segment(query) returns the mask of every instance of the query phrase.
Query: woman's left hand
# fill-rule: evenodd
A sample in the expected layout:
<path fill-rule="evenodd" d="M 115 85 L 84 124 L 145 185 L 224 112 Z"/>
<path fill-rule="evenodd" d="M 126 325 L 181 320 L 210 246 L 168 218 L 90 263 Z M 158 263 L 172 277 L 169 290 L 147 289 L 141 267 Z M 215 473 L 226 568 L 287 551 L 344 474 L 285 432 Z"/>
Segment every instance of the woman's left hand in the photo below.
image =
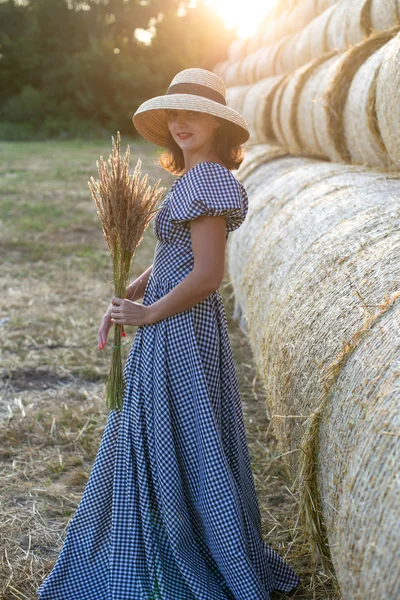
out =
<path fill-rule="evenodd" d="M 127 325 L 140 326 L 150 324 L 152 323 L 151 318 L 151 307 L 126 299 L 115 297 L 112 298 L 111 322 L 117 325 Z"/>

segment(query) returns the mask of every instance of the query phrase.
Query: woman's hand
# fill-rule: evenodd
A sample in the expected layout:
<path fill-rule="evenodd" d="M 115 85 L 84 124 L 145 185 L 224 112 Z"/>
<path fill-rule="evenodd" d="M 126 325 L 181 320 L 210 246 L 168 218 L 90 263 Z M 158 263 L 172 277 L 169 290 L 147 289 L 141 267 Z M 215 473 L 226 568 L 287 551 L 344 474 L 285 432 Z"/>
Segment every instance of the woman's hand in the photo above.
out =
<path fill-rule="evenodd" d="M 151 306 L 147 306 L 130 300 L 116 297 L 112 298 L 111 311 L 111 323 L 118 325 L 129 325 L 138 326 L 150 324 L 152 323 L 152 315 Z"/>
<path fill-rule="evenodd" d="M 103 317 L 99 328 L 97 337 L 98 341 L 98 345 L 99 351 L 103 349 L 106 343 L 107 337 L 112 324 L 111 321 L 111 311 L 113 306 L 111 303 Z"/>

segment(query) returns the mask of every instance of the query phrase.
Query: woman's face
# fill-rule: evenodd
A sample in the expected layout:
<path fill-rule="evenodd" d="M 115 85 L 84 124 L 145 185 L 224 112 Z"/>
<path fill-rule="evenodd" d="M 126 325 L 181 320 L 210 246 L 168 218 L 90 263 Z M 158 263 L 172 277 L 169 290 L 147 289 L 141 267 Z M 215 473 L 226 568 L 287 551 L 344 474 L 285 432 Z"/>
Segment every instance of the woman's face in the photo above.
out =
<path fill-rule="evenodd" d="M 212 115 L 192 110 L 166 109 L 168 123 L 168 127 L 173 138 L 178 145 L 183 150 L 191 150 L 210 149 L 215 130 L 218 125 L 216 118 Z"/>

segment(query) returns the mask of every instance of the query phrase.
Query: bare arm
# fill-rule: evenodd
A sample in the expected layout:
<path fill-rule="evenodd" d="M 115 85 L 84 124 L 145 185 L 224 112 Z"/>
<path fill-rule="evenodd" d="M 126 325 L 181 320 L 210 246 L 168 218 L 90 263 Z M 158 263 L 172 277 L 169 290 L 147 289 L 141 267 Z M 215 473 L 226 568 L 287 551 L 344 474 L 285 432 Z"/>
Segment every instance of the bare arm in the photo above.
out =
<path fill-rule="evenodd" d="M 207 297 L 220 286 L 224 275 L 225 261 L 225 216 L 200 216 L 190 222 L 192 245 L 194 256 L 194 266 L 191 272 L 167 294 L 148 307 L 151 311 L 151 322 L 155 322 L 192 307 Z"/>

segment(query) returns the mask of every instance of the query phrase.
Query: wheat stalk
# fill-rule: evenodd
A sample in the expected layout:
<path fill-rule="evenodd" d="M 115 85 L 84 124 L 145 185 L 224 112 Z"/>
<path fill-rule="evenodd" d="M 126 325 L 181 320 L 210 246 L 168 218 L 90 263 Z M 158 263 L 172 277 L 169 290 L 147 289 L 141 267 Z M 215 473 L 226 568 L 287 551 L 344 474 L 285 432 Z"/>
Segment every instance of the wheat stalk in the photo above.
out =
<path fill-rule="evenodd" d="M 157 210 L 156 205 L 166 188 L 159 187 L 160 179 L 151 187 L 148 183 L 148 175 L 141 176 L 141 159 L 138 159 L 132 176 L 129 175 L 129 168 L 130 146 L 128 145 L 124 159 L 121 158 L 121 147 L 120 132 L 117 131 L 117 143 L 112 136 L 112 151 L 107 162 L 100 155 L 100 161 L 96 161 L 99 177 L 98 181 L 91 177 L 88 184 L 97 208 L 97 213 L 101 221 L 104 237 L 112 257 L 113 267 L 114 293 L 116 297 L 125 298 L 132 262 L 137 248 L 143 237 L 145 231 Z M 121 337 L 123 325 L 115 324 L 114 335 L 113 354 L 107 386 L 106 395 L 106 406 L 112 410 L 123 407 L 124 387 L 122 372 L 121 347 Z"/>

